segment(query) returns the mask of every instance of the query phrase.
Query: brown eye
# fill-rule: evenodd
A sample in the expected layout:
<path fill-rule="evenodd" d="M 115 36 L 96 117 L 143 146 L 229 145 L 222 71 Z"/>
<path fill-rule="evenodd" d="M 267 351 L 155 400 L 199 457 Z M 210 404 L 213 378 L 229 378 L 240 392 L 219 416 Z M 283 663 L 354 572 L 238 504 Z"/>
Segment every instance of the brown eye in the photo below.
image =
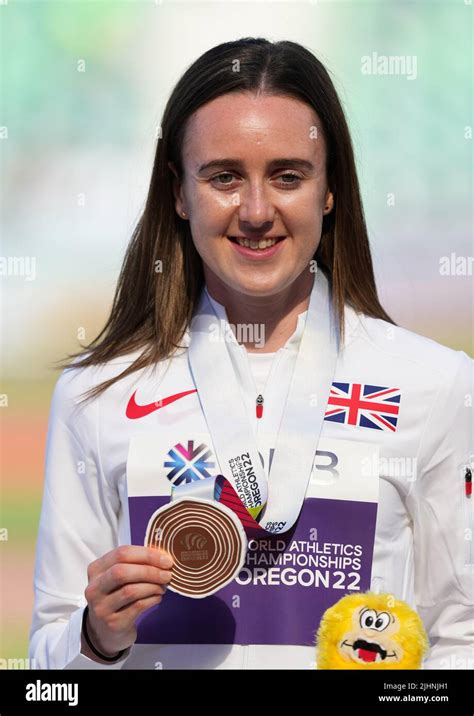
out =
<path fill-rule="evenodd" d="M 229 172 L 225 172 L 220 174 L 213 177 L 212 177 L 211 181 L 215 181 L 219 184 L 223 185 L 230 184 L 235 175 Z M 217 181 L 222 179 L 222 177 L 230 177 L 231 181 Z"/>
<path fill-rule="evenodd" d="M 292 172 L 287 172 L 284 174 L 280 175 L 279 180 L 281 180 L 281 183 L 288 186 L 296 186 L 302 178 L 298 174 L 290 173 Z M 289 178 L 289 181 L 283 181 L 284 177 Z"/>

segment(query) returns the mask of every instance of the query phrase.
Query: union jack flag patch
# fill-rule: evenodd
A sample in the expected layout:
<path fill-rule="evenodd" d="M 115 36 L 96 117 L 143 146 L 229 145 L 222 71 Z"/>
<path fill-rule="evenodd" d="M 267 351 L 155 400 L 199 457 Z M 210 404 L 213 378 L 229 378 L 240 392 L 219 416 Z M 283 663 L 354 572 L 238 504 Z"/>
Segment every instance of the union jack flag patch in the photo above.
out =
<path fill-rule="evenodd" d="M 397 428 L 401 392 L 399 388 L 390 388 L 365 384 L 334 382 L 330 392 L 324 419 L 330 421 L 345 424 L 356 425 L 360 427 L 395 432 Z"/>

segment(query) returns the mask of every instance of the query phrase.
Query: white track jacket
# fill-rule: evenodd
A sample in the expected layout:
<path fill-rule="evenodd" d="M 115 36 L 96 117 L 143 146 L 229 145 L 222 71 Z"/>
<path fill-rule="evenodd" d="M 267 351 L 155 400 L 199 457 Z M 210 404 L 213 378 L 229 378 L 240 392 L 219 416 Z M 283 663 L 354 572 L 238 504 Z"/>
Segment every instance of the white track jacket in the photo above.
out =
<path fill-rule="evenodd" d="M 218 626 L 222 610 L 232 620 L 217 594 L 213 596 L 216 619 L 212 626 L 212 643 L 206 643 L 206 631 L 193 626 L 192 610 L 199 600 L 180 597 L 173 612 L 165 607 L 176 595 L 167 590 L 162 603 L 146 612 L 147 623 L 157 625 L 149 638 L 137 639 L 118 663 L 99 664 L 81 653 L 81 628 L 88 564 L 121 544 L 131 544 L 129 497 L 140 501 L 140 483 L 127 484 L 127 472 L 140 474 L 140 466 L 131 466 L 129 450 L 133 441 L 148 440 L 167 456 L 177 444 L 206 449 L 207 465 L 212 457 L 212 444 L 197 392 L 130 418 L 130 404 L 145 406 L 181 392 L 196 390 L 184 348 L 168 360 L 119 381 L 83 408 L 76 405 L 79 393 L 122 372 L 138 353 L 121 357 L 99 367 L 63 370 L 54 387 L 48 427 L 44 490 L 37 545 L 34 581 L 34 608 L 28 655 L 38 669 L 84 668 L 89 669 L 201 669 L 308 669 L 315 668 L 315 649 L 311 641 L 292 636 L 292 627 L 282 637 L 285 618 L 271 619 L 272 604 L 251 616 L 263 624 L 257 639 L 234 644 L 231 629 Z M 379 319 L 370 318 L 345 307 L 347 335 L 338 358 L 334 380 L 334 395 L 351 400 L 355 388 L 368 398 L 398 389 L 398 414 L 384 415 L 383 409 L 343 408 L 333 408 L 324 421 L 318 449 L 325 455 L 362 455 L 361 450 L 377 454 L 378 502 L 370 588 L 408 602 L 420 614 L 430 639 L 430 650 L 422 668 L 474 669 L 474 600 L 473 499 L 465 494 L 465 473 L 473 458 L 473 360 L 467 355 Z M 259 443 L 274 444 L 288 388 L 289 360 L 298 346 L 307 312 L 300 314 L 296 332 L 275 355 L 266 386 L 264 415 L 258 421 L 255 414 L 256 387 L 248 361 L 234 362 L 241 391 Z M 169 500 L 170 464 L 143 455 L 143 472 L 156 477 L 156 496 Z M 286 586 L 280 601 L 289 620 L 298 618 L 298 592 Z M 318 481 L 311 480 L 301 514 L 319 493 Z M 223 306 L 211 300 L 220 319 L 228 320 Z M 236 343 L 231 351 L 246 350 Z M 188 331 L 181 342 L 187 346 Z"/>

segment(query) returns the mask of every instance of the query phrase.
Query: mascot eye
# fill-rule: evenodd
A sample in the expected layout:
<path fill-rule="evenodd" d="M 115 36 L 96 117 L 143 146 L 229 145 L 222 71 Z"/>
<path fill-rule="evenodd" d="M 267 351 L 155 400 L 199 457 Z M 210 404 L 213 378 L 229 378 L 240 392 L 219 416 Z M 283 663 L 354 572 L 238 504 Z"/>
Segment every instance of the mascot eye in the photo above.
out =
<path fill-rule="evenodd" d="M 384 630 L 390 623 L 390 617 L 388 613 L 383 612 L 378 614 L 376 619 L 375 622 L 374 628 L 380 631 Z"/>
<path fill-rule="evenodd" d="M 361 614 L 360 619 L 360 627 L 365 628 L 376 629 L 375 624 L 377 617 L 377 611 L 368 609 Z"/>

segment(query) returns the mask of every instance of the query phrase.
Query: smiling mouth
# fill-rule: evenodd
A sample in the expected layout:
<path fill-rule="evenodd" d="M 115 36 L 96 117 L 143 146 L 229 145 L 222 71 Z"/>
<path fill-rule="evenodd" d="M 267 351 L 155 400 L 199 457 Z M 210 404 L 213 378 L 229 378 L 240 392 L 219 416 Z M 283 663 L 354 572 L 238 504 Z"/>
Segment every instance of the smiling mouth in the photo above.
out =
<path fill-rule="evenodd" d="M 272 237 L 263 237 L 255 238 L 239 236 L 226 236 L 229 240 L 240 245 L 241 246 L 253 249 L 263 249 L 268 248 L 278 243 L 286 238 L 286 236 Z"/>

